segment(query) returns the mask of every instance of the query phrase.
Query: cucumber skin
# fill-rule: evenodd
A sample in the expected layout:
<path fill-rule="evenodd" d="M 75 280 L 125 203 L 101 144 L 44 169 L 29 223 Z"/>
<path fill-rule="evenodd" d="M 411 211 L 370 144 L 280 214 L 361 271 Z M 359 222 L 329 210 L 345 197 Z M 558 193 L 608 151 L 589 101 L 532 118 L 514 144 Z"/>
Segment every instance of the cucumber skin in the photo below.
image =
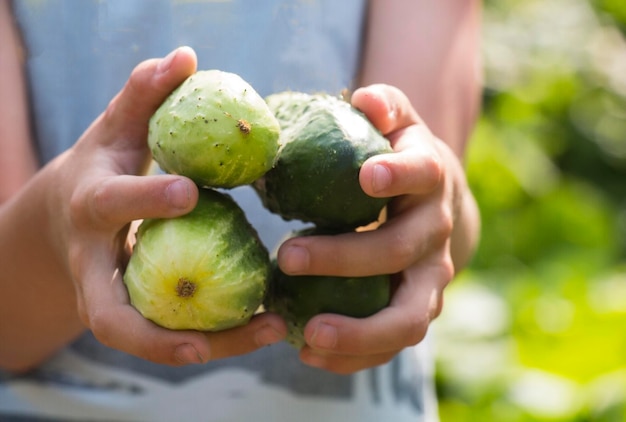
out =
<path fill-rule="evenodd" d="M 271 273 L 268 290 L 264 303 L 266 309 L 276 313 L 284 318 L 288 327 L 287 342 L 296 348 L 300 348 L 305 345 L 304 336 L 304 329 L 309 320 L 316 315 L 323 313 L 334 313 L 356 318 L 363 318 L 373 315 L 388 306 L 391 298 L 391 275 L 386 274 L 360 277 L 350 277 L 307 275 L 297 276 L 285 274 L 279 267 L 275 257 L 271 262 Z M 290 237 L 324 235 L 329 236 L 338 235 L 344 232 L 326 228 L 310 227 L 290 233 Z"/>
<path fill-rule="evenodd" d="M 257 233 L 247 220 L 243 211 L 228 194 L 208 189 L 200 189 L 198 204 L 191 213 L 172 219 L 148 219 L 143 221 L 137 233 L 137 242 L 124 275 L 124 281 L 129 293 L 131 304 L 146 318 L 163 327 L 176 330 L 218 331 L 246 324 L 261 305 L 267 291 L 271 268 L 269 253 L 258 237 Z M 178 297 L 175 289 L 181 279 L 192 281 L 196 286 L 193 297 Z"/>
<path fill-rule="evenodd" d="M 379 275 L 363 277 L 309 276 L 291 276 L 282 272 L 274 260 L 272 266 L 272 273 L 268 292 L 265 302 L 266 309 L 276 313 L 283 317 L 287 323 L 288 329 L 287 342 L 296 348 L 300 348 L 305 345 L 304 336 L 304 329 L 308 321 L 316 315 L 323 313 L 333 313 L 358 318 L 368 317 L 388 306 L 390 298 L 390 275 Z"/>
<path fill-rule="evenodd" d="M 373 198 L 364 193 L 359 183 L 359 172 L 362 165 L 367 159 L 375 155 L 392 152 L 389 142 L 369 121 L 363 114 L 341 99 L 325 94 L 307 94 L 295 92 L 284 92 L 267 97 L 266 101 L 281 125 L 280 146 L 275 166 L 253 184 L 266 208 L 288 220 L 295 219 L 313 223 L 319 227 L 348 229 L 366 225 L 378 219 L 380 212 L 391 198 Z"/>
<path fill-rule="evenodd" d="M 236 74 L 213 69 L 200 71 L 192 75 L 170 94 L 152 116 L 149 123 L 148 144 L 154 158 L 164 172 L 187 176 L 201 187 L 231 188 L 252 183 L 272 167 L 278 150 L 280 126 L 264 100 L 249 84 Z"/>

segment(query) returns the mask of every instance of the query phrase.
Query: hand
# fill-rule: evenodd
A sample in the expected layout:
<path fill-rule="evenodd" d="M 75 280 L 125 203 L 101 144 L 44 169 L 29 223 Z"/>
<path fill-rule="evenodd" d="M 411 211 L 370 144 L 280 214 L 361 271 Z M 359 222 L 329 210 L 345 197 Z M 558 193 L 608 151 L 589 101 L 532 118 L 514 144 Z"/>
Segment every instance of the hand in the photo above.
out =
<path fill-rule="evenodd" d="M 339 373 L 348 373 L 387 362 L 405 347 L 419 343 L 425 336 L 430 322 L 441 312 L 443 289 L 455 275 L 455 266 L 461 267 L 474 246 L 477 221 L 473 199 L 467 187 L 462 166 L 450 148 L 432 134 L 401 91 L 388 85 L 374 85 L 354 91 L 352 104 L 365 113 L 372 122 L 390 141 L 395 153 L 374 156 L 364 163 L 360 172 L 361 187 L 368 195 L 394 198 L 388 207 L 388 220 L 375 230 L 351 233 L 332 237 L 323 236 L 294 238 L 282 244 L 278 254 L 278 263 L 286 273 L 350 276 L 361 276 L 377 274 L 394 274 L 394 288 L 390 306 L 368 318 L 358 319 L 331 314 L 322 314 L 311 319 L 305 328 L 306 345 L 300 352 L 301 360 L 310 365 Z"/>
<path fill-rule="evenodd" d="M 79 317 L 103 344 L 158 363 L 176 365 L 205 362 L 214 359 L 250 352 L 269 343 L 280 341 L 286 333 L 284 322 L 275 315 L 265 314 L 254 318 L 249 325 L 217 333 L 202 333 L 191 331 L 171 331 L 157 326 L 144 318 L 131 306 L 122 277 L 128 258 L 129 222 L 144 218 L 173 217 L 188 213 L 196 204 L 198 192 L 196 186 L 188 178 L 172 175 L 144 175 L 150 163 L 150 154 L 146 141 L 149 118 L 172 90 L 196 70 L 196 55 L 190 48 L 180 48 L 164 59 L 147 60 L 135 68 L 125 86 L 71 149 L 46 168 L 45 176 L 58 181 L 49 193 L 50 215 L 62 220 L 56 235 L 62 260 L 66 263 L 74 281 Z"/>

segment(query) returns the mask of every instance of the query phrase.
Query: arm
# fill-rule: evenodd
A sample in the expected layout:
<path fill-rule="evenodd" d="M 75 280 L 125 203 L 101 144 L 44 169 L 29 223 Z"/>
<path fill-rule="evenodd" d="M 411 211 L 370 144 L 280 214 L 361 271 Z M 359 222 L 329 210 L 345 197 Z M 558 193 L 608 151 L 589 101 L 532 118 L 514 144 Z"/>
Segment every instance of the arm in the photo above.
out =
<path fill-rule="evenodd" d="M 474 198 L 468 187 L 461 159 L 478 110 L 480 89 L 478 74 L 479 1 L 438 0 L 434 1 L 372 0 L 370 4 L 370 13 L 359 89 L 352 96 L 353 105 L 362 110 L 391 142 L 394 152 L 370 158 L 360 169 L 360 183 L 365 192 L 373 196 L 395 196 L 388 208 L 388 219 L 378 229 L 328 238 L 323 236 L 291 239 L 281 246 L 278 257 L 279 263 L 285 272 L 295 274 L 328 274 L 352 276 L 387 273 L 397 274 L 390 306 L 369 318 L 354 319 L 332 314 L 321 314 L 310 320 L 305 329 L 306 346 L 301 350 L 301 358 L 305 363 L 337 372 L 346 373 L 387 362 L 401 350 L 422 341 L 430 323 L 441 311 L 444 288 L 469 259 L 477 243 L 479 218 Z"/>
<path fill-rule="evenodd" d="M 11 201 L 36 172 L 36 162 L 28 127 L 28 115 L 21 45 L 16 27 L 12 18 L 9 1 L 1 0 L 0 5 L 0 58 L 0 90 L 3 94 L 0 103 L 0 265 L 2 272 L 0 285 L 0 363 L 10 356 L 9 369 L 13 362 L 19 364 L 18 356 L 28 360 L 33 349 L 27 345 L 37 348 L 37 343 L 48 344 L 53 348 L 68 341 L 82 329 L 76 322 L 74 295 L 70 283 L 53 283 L 52 280 L 62 279 L 65 274 L 63 269 L 53 260 L 41 235 L 47 218 L 41 211 L 41 189 L 35 189 L 22 200 L 23 206 L 19 209 L 11 205 Z M 60 337 L 47 328 L 46 321 L 56 321 L 66 329 Z M 34 220 L 41 224 L 28 224 Z M 49 286 L 41 286 L 49 282 Z"/>
<path fill-rule="evenodd" d="M 18 33 L 10 13 L 10 6 L 9 1 L 3 0 L 0 3 L 0 58 L 0 76 L 0 91 L 2 95 L 0 102 L 0 204 L 4 203 L 15 192 L 36 172 L 36 160 L 31 141 L 28 126 L 25 82 L 22 71 L 22 51 Z"/>
<path fill-rule="evenodd" d="M 77 318 L 74 292 L 65 270 L 50 253 L 50 246 L 43 235 L 47 230 L 47 219 L 41 201 L 45 194 L 45 183 L 31 183 L 32 189 L 23 188 L 36 172 L 36 162 L 29 131 L 27 99 L 23 71 L 23 53 L 18 33 L 11 14 L 9 1 L 1 0 L 0 5 L 0 63 L 0 90 L 3 94 L 0 103 L 0 265 L 2 272 L 0 285 L 0 366 L 12 369 L 23 369 L 21 363 L 39 358 L 41 348 L 47 350 L 55 350 L 78 334 L 83 329 Z M 22 189 L 24 193 L 20 199 L 16 199 Z M 14 205 L 19 200 L 20 206 Z"/>
<path fill-rule="evenodd" d="M 417 112 L 435 135 L 446 142 L 457 155 L 461 157 L 477 116 L 481 92 L 479 38 L 480 0 L 457 1 L 451 0 L 429 1 L 373 0 L 370 4 L 369 22 L 366 34 L 365 47 L 360 84 L 364 86 L 376 83 L 385 83 L 395 86 L 404 92 Z"/>

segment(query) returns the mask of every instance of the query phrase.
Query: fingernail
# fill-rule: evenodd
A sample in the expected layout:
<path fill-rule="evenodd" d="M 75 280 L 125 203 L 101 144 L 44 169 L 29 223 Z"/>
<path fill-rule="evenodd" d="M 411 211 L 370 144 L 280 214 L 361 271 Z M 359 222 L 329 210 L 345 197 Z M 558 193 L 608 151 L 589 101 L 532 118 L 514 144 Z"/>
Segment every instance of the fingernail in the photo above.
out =
<path fill-rule="evenodd" d="M 178 180 L 168 185 L 165 191 L 166 199 L 169 205 L 176 208 L 183 209 L 187 208 L 189 205 L 191 194 L 188 183 L 182 180 Z"/>
<path fill-rule="evenodd" d="M 337 335 L 337 330 L 335 327 L 325 323 L 319 323 L 316 328 L 313 334 L 309 343 L 312 347 L 322 349 L 333 349 L 336 347 L 338 334 Z"/>
<path fill-rule="evenodd" d="M 288 274 L 296 274 L 305 272 L 308 269 L 310 260 L 308 250 L 301 246 L 292 245 L 294 246 L 288 246 L 281 254 L 281 269 Z"/>
<path fill-rule="evenodd" d="M 391 174 L 387 167 L 381 164 L 375 164 L 373 170 L 372 190 L 376 193 L 381 192 L 387 189 L 391 184 Z"/>
<path fill-rule="evenodd" d="M 255 340 L 259 346 L 265 346 L 280 342 L 284 336 L 272 326 L 264 326 L 256 332 L 255 336 Z"/>
<path fill-rule="evenodd" d="M 157 66 L 157 72 L 162 74 L 167 72 L 169 69 L 178 51 L 178 49 L 171 51 L 165 58 L 163 58 Z"/>
<path fill-rule="evenodd" d="M 205 362 L 202 357 L 197 350 L 192 344 L 182 344 L 177 347 L 174 354 L 176 361 L 182 364 L 201 364 Z"/>

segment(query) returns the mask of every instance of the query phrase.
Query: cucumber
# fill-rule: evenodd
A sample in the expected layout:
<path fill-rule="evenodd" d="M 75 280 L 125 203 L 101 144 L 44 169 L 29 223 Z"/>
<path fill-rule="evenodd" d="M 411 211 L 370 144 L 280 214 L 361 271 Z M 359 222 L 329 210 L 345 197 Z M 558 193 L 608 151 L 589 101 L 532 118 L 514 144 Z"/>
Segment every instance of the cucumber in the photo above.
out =
<path fill-rule="evenodd" d="M 323 313 L 334 313 L 352 317 L 361 318 L 370 316 L 389 305 L 390 297 L 390 274 L 359 277 L 320 276 L 316 275 L 297 276 L 287 275 L 280 270 L 275 259 L 271 261 L 272 269 L 268 291 L 264 303 L 266 309 L 276 313 L 285 319 L 288 329 L 287 342 L 298 349 L 304 346 L 304 329 L 308 321 L 316 315 Z M 326 229 L 314 229 L 295 232 L 292 236 L 323 234 L 330 234 Z"/>
<path fill-rule="evenodd" d="M 255 230 L 248 222 L 243 211 L 228 194 L 208 189 L 201 189 L 197 205 L 191 213 L 177 218 L 144 220 L 138 230 L 136 243 L 124 276 L 131 303 L 144 317 L 163 327 L 178 330 L 189 329 L 203 331 L 217 331 L 246 324 L 262 303 L 267 290 L 271 266 L 268 251 L 259 239 Z"/>
<path fill-rule="evenodd" d="M 327 94 L 309 94 L 288 91 L 267 96 L 266 101 L 280 123 L 281 130 L 279 150 L 275 166 L 253 184 L 266 208 L 288 220 L 295 219 L 313 223 L 319 227 L 349 229 L 365 225 L 377 220 L 381 211 L 391 198 L 373 198 L 364 193 L 359 184 L 359 172 L 363 162 L 374 155 L 393 152 L 388 141 L 363 114 L 341 99 Z"/>
<path fill-rule="evenodd" d="M 238 75 L 218 70 L 204 70 L 196 73 L 188 78 L 167 98 L 150 119 L 148 143 L 154 159 L 165 172 L 187 176 L 200 186 L 228 188 L 249 184 L 261 176 L 272 167 L 279 147 L 279 124 L 263 99 L 251 86 Z"/>

